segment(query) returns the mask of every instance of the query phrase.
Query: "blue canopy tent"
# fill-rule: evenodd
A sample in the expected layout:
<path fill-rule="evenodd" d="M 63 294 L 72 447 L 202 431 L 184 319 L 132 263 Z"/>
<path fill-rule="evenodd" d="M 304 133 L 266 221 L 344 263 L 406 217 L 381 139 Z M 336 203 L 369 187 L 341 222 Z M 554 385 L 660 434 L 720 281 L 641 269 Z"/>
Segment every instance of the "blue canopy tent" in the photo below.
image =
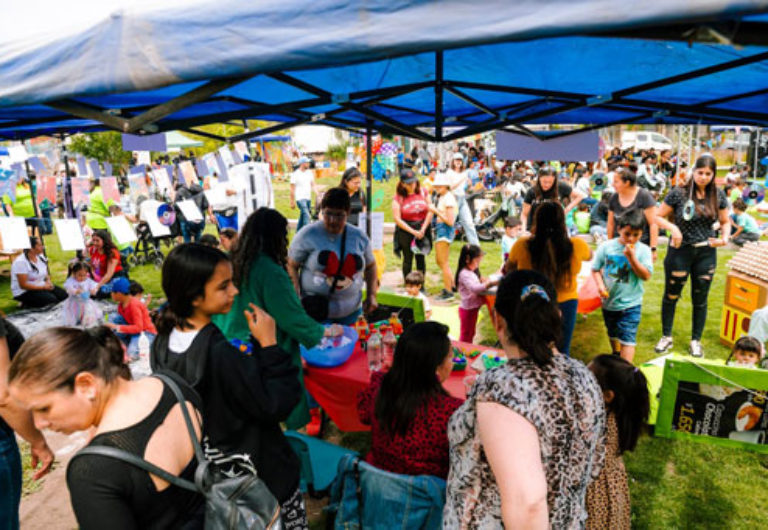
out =
<path fill-rule="evenodd" d="M 608 0 L 492 0 L 472 5 L 462 1 L 382 0 L 361 4 L 332 0 L 312 2 L 273 0 L 250 4 L 231 0 L 168 0 L 160 8 L 147 0 L 88 0 L 65 6 L 49 0 L 29 0 L 7 9 L 0 25 L 0 138 L 17 139 L 49 134 L 112 129 L 135 133 L 193 129 L 198 124 L 255 118 L 281 124 L 228 138 L 232 141 L 263 135 L 296 124 L 319 123 L 357 131 L 369 129 L 440 141 L 505 127 L 530 135 L 525 123 L 575 123 L 598 127 L 619 123 L 717 123 L 766 125 L 768 33 L 768 1 L 727 1 L 693 0 L 682 3 L 653 0 L 627 3 Z M 444 135 L 444 127 L 459 129 Z"/>
<path fill-rule="evenodd" d="M 75 4 L 40 0 L 26 0 L 6 9 L 0 23 L 0 138 L 12 139 L 110 129 L 137 134 L 179 130 L 232 142 L 268 134 L 297 124 L 316 123 L 351 130 L 401 134 L 430 141 L 446 141 L 498 128 L 536 136 L 525 124 L 544 123 L 585 124 L 584 128 L 562 132 L 549 138 L 622 123 L 689 123 L 768 126 L 768 0 L 617 1 L 613 0 L 487 0 L 479 4 L 455 0 L 373 0 L 361 3 L 338 0 L 265 0 L 257 3 L 232 0 L 167 0 L 159 6 L 151 0 L 84 0 Z M 200 124 L 258 118 L 279 124 L 225 138 L 194 129 Z"/>

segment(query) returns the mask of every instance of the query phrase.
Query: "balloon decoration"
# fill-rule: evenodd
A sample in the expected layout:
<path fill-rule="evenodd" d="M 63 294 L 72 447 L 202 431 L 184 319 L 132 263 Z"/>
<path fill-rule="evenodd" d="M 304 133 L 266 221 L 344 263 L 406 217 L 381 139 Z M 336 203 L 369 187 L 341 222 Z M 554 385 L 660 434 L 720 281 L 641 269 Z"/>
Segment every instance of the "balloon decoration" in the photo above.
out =
<path fill-rule="evenodd" d="M 762 185 L 757 183 L 753 183 L 746 187 L 742 193 L 742 197 L 747 205 L 755 205 L 763 201 L 765 194 L 765 189 Z"/>
<path fill-rule="evenodd" d="M 174 223 L 176 218 L 176 214 L 173 208 L 168 204 L 163 204 L 158 207 L 157 213 L 158 219 L 161 224 L 165 226 L 172 226 Z"/>

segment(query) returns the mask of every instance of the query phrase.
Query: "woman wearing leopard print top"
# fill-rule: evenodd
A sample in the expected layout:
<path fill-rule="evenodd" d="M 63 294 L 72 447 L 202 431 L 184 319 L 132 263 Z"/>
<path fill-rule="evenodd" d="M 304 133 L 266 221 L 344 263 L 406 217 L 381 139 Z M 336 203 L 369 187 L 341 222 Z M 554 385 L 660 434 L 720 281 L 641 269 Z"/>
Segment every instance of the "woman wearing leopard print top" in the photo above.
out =
<path fill-rule="evenodd" d="M 561 329 L 555 289 L 545 277 L 535 271 L 521 270 L 507 275 L 499 285 L 495 307 L 497 312 L 496 330 L 508 360 L 505 365 L 487 371 L 480 376 L 463 404 L 451 418 L 448 428 L 450 466 L 443 528 L 584 528 L 587 516 L 585 501 L 587 485 L 600 471 L 604 454 L 604 407 L 600 387 L 591 373 L 581 362 L 562 355 L 555 348 Z"/>

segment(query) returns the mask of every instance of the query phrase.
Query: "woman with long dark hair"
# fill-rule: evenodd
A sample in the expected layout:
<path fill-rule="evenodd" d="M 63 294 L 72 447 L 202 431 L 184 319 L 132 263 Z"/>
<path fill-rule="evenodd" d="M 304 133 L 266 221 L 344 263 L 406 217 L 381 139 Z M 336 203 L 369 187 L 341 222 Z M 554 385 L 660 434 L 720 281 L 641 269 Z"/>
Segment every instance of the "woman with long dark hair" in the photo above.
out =
<path fill-rule="evenodd" d="M 213 320 L 229 340 L 235 339 L 247 341 L 251 333 L 244 313 L 252 302 L 262 308 L 274 318 L 277 328 L 277 345 L 290 355 L 299 373 L 298 381 L 303 385 L 300 343 L 309 349 L 318 344 L 326 332 L 325 328 L 307 314 L 300 301 L 286 269 L 288 244 L 287 235 L 287 219 L 275 209 L 260 208 L 248 217 L 232 253 L 233 269 L 233 283 L 239 291 L 229 312 L 214 316 Z M 295 429 L 306 425 L 310 418 L 306 399 L 303 394 L 299 403 L 286 421 L 288 428 Z M 327 334 L 332 333 L 328 327 Z"/>
<path fill-rule="evenodd" d="M 450 464 L 443 521 L 446 528 L 581 528 L 586 518 L 585 501 L 587 486 L 602 466 L 604 421 L 603 395 L 597 382 L 583 363 L 559 354 L 556 347 L 560 333 L 560 318 L 554 286 L 542 274 L 532 271 L 516 271 L 503 278 L 497 291 L 495 327 L 507 364 L 481 373 L 464 402 L 449 420 Z"/>
<path fill-rule="evenodd" d="M 559 180 L 555 169 L 550 166 L 544 166 L 539 170 L 537 178 L 534 184 L 526 193 L 524 197 L 521 216 L 522 232 L 531 231 L 538 206 L 548 201 L 553 201 L 562 204 L 568 201 L 564 214 L 566 214 L 577 206 L 585 196 L 581 193 L 574 189 L 567 183 Z"/>
<path fill-rule="evenodd" d="M 358 226 L 359 220 L 359 214 L 366 211 L 366 196 L 361 187 L 362 183 L 362 175 L 359 169 L 354 166 L 345 170 L 340 181 L 339 186 L 348 192 L 350 197 L 350 211 L 347 222 L 354 226 Z"/>
<path fill-rule="evenodd" d="M 122 266 L 120 253 L 113 241 L 110 233 L 106 230 L 96 229 L 93 233 L 89 250 L 92 274 L 97 283 L 97 293 L 96 298 L 102 299 L 109 298 L 111 291 L 111 286 L 113 281 L 118 278 L 127 276 Z"/>
<path fill-rule="evenodd" d="M 395 224 L 395 229 L 393 245 L 393 251 L 397 257 L 402 253 L 402 273 L 404 279 L 411 271 L 415 257 L 417 270 L 426 276 L 426 256 L 431 250 L 432 244 L 431 223 L 433 215 L 429 207 L 429 199 L 423 191 L 417 177 L 412 169 L 404 169 L 400 174 L 400 180 L 397 185 L 395 197 L 392 202 L 392 211 Z M 416 253 L 412 247 L 416 247 Z"/>
<path fill-rule="evenodd" d="M 446 325 L 431 321 L 414 324 L 405 331 L 396 345 L 392 367 L 387 373 L 377 372 L 372 375 L 371 384 L 358 396 L 358 412 L 361 422 L 372 426 L 372 447 L 367 458 L 368 462 L 382 469 L 395 473 L 413 475 L 431 475 L 446 478 L 448 471 L 448 444 L 446 429 L 449 418 L 463 401 L 450 396 L 441 385 L 450 375 L 453 367 L 451 345 Z"/>
<path fill-rule="evenodd" d="M 285 421 L 302 395 L 297 370 L 288 354 L 277 346 L 275 321 L 254 303 L 244 312 L 252 338 L 246 343 L 249 351 L 243 352 L 229 341 L 212 321 L 212 316 L 230 313 L 237 290 L 232 280 L 232 266 L 227 256 L 218 249 L 195 243 L 176 246 L 164 261 L 162 272 L 162 286 L 169 303 L 160 315 L 157 337 L 153 344 L 150 361 L 153 370 L 169 370 L 178 374 L 199 393 L 204 403 L 202 410 L 209 452 L 214 455 L 213 460 L 226 467 L 227 472 L 241 474 L 256 472 L 280 503 L 285 528 L 306 526 L 306 515 L 299 487 L 299 463 L 282 431 L 280 423 Z"/>
<path fill-rule="evenodd" d="M 67 294 L 65 290 L 53 284 L 51 280 L 48 268 L 48 262 L 44 255 L 44 250 L 41 240 L 36 237 L 30 237 L 30 249 L 25 249 L 22 253 L 13 263 L 11 267 L 11 293 L 14 298 L 28 308 L 38 308 L 57 303 L 67 298 Z"/>
<path fill-rule="evenodd" d="M 636 174 L 629 169 L 617 168 L 613 173 L 613 184 L 615 191 L 608 204 L 609 209 L 606 226 L 607 239 L 612 239 L 618 231 L 615 227 L 615 218 L 628 211 L 638 209 L 643 211 L 646 222 L 641 241 L 651 248 L 654 262 L 657 255 L 658 230 L 656 201 L 649 191 L 639 186 Z"/>
<path fill-rule="evenodd" d="M 557 299 L 562 315 L 562 340 L 558 345 L 560 352 L 569 355 L 571 338 L 573 333 L 578 305 L 578 294 L 577 277 L 581 269 L 581 262 L 591 260 L 592 253 L 586 242 L 577 237 L 570 238 L 565 223 L 565 214 L 563 208 L 557 202 L 544 202 L 536 210 L 532 236 L 518 239 L 510 252 L 505 268 L 506 272 L 523 269 L 535 270 L 544 275 L 557 289 Z"/>
<path fill-rule="evenodd" d="M 665 289 L 661 306 L 662 336 L 654 348 L 657 353 L 667 352 L 673 345 L 672 332 L 676 306 L 688 277 L 692 278 L 691 298 L 693 309 L 693 319 L 689 352 L 694 358 L 703 356 L 701 338 L 706 320 L 708 295 L 717 265 L 716 248 L 727 244 L 731 229 L 727 200 L 723 191 L 717 188 L 715 181 L 717 166 L 715 158 L 710 155 L 703 155 L 697 159 L 692 169 L 692 176 L 685 185 L 674 188 L 668 193 L 658 211 L 657 222 L 660 227 L 672 232 L 667 254 L 664 261 L 665 277 Z M 712 227 L 717 220 L 720 224 L 720 237 L 716 237 Z M 674 223 L 670 223 L 666 218 L 674 213 Z"/>

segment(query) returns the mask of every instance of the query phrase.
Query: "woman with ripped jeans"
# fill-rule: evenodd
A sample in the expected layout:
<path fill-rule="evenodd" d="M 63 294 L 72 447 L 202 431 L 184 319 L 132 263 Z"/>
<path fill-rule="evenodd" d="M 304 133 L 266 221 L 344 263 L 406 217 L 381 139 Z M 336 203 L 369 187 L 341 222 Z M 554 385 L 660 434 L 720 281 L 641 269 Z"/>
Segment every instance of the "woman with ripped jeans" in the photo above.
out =
<path fill-rule="evenodd" d="M 667 352 L 673 346 L 672 331 L 676 306 L 689 275 L 692 283 L 691 293 L 693 312 L 691 338 L 689 353 L 695 357 L 703 357 L 701 338 L 706 320 L 709 289 L 717 266 L 716 248 L 727 244 L 730 234 L 730 223 L 727 200 L 723 191 L 717 188 L 715 183 L 716 161 L 711 155 L 703 155 L 697 159 L 693 169 L 693 176 L 686 185 L 671 190 L 658 210 L 657 224 L 672 233 L 664 264 L 665 274 L 665 289 L 662 301 L 662 336 L 654 348 L 657 353 Z M 719 220 L 721 237 L 716 239 L 712 226 Z M 674 224 L 666 220 L 670 214 L 674 214 Z"/>

